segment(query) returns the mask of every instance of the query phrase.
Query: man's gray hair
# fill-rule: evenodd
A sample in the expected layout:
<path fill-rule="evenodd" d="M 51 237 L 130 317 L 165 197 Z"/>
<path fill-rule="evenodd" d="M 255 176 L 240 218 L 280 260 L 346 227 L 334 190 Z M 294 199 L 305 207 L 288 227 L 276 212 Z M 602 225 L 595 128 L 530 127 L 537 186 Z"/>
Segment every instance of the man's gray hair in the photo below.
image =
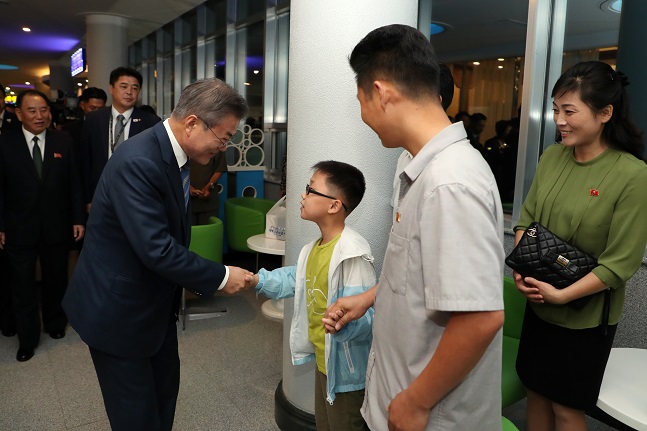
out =
<path fill-rule="evenodd" d="M 242 119 L 246 117 L 248 110 L 248 106 L 246 100 L 233 88 L 219 79 L 215 78 L 209 78 L 194 82 L 187 86 L 182 92 L 179 100 L 172 113 L 173 118 L 180 120 L 185 118 L 190 115 L 195 115 L 207 123 L 207 127 L 212 127 L 222 121 L 225 116 L 232 115 L 237 118 Z"/>

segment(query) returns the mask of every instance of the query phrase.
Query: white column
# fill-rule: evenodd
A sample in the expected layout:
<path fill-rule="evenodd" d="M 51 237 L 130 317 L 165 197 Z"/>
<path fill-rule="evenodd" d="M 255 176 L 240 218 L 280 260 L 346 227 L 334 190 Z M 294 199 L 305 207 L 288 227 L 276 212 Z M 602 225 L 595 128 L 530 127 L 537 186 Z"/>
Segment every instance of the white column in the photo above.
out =
<path fill-rule="evenodd" d="M 128 67 L 128 39 L 127 35 L 128 23 L 128 18 L 123 16 L 104 14 L 88 14 L 86 18 L 86 59 L 88 66 L 88 77 L 89 85 L 104 89 L 108 94 L 108 104 L 111 104 L 109 89 L 109 75 L 112 70 L 121 66 Z"/>
<path fill-rule="evenodd" d="M 367 188 L 363 201 L 346 221 L 369 241 L 374 255 L 376 271 L 379 275 L 386 247 L 390 225 L 392 185 L 395 166 L 400 150 L 384 149 L 375 133 L 361 121 L 355 78 L 347 59 L 356 44 L 370 31 L 384 25 L 398 23 L 418 27 L 418 0 L 387 2 L 375 0 L 356 0 L 352 2 L 332 0 L 326 2 L 291 2 L 289 68 L 287 187 L 287 227 L 286 262 L 293 265 L 304 244 L 320 234 L 315 224 L 301 220 L 299 209 L 301 195 L 312 174 L 311 166 L 320 160 L 337 160 L 352 164 L 360 169 L 366 178 Z M 289 333 L 294 300 L 288 300 L 285 305 L 283 364 L 283 390 L 286 398 L 295 407 L 309 413 L 314 413 L 314 363 L 298 366 L 291 365 L 289 346 Z"/>

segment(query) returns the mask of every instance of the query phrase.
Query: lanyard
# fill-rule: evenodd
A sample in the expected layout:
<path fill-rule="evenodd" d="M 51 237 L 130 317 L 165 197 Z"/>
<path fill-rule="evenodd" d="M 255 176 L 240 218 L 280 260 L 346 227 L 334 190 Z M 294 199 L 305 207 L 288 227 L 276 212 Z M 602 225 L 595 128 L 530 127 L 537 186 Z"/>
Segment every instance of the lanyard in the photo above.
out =
<path fill-rule="evenodd" d="M 125 130 L 132 117 L 132 113 L 131 116 L 125 122 L 123 127 L 118 135 L 113 139 L 114 132 L 113 125 L 113 117 L 111 113 L 109 127 L 110 135 L 109 140 L 111 151 L 111 153 L 114 153 L 115 147 L 117 142 Z"/>

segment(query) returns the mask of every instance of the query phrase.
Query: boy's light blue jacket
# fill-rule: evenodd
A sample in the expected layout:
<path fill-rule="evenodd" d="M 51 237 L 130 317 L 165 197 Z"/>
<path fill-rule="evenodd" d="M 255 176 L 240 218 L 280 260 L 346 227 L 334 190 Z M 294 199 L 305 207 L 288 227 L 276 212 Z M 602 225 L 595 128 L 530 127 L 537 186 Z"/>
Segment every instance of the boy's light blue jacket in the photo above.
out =
<path fill-rule="evenodd" d="M 340 332 L 334 335 L 325 334 L 325 358 L 327 381 L 327 400 L 332 404 L 336 393 L 360 390 L 364 389 L 368 356 L 372 339 L 373 308 L 371 307 L 363 317 L 346 325 Z M 273 271 L 260 270 L 257 292 L 274 299 L 286 298 L 294 296 L 294 312 L 291 324 L 290 337 L 290 346 L 293 365 L 299 365 L 315 359 L 314 348 L 308 337 L 308 317 L 305 280 L 306 265 L 309 254 L 319 239 L 304 246 L 300 253 L 296 266 L 279 268 Z M 363 292 L 374 286 L 376 282 L 372 256 L 369 244 L 363 237 L 349 227 L 345 227 L 332 253 L 329 269 L 328 288 L 328 307 L 340 297 L 355 295 Z"/>

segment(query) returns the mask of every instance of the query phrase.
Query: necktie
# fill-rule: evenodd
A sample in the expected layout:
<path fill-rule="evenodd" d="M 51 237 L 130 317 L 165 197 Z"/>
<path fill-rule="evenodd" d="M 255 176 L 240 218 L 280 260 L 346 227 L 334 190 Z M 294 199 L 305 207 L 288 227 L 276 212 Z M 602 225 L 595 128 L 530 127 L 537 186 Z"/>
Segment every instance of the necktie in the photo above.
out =
<path fill-rule="evenodd" d="M 125 132 L 124 130 L 125 126 L 125 122 L 124 121 L 125 117 L 123 115 L 119 114 L 116 119 L 115 134 L 115 141 L 113 151 L 124 141 L 124 136 Z"/>
<path fill-rule="evenodd" d="M 34 136 L 32 140 L 34 142 L 32 154 L 35 167 L 39 178 L 41 178 L 42 172 L 42 156 L 38 142 L 39 140 L 38 136 Z"/>
<path fill-rule="evenodd" d="M 182 181 L 183 190 L 185 203 L 185 209 L 188 205 L 190 193 L 189 169 L 189 162 L 187 162 L 180 170 Z"/>

